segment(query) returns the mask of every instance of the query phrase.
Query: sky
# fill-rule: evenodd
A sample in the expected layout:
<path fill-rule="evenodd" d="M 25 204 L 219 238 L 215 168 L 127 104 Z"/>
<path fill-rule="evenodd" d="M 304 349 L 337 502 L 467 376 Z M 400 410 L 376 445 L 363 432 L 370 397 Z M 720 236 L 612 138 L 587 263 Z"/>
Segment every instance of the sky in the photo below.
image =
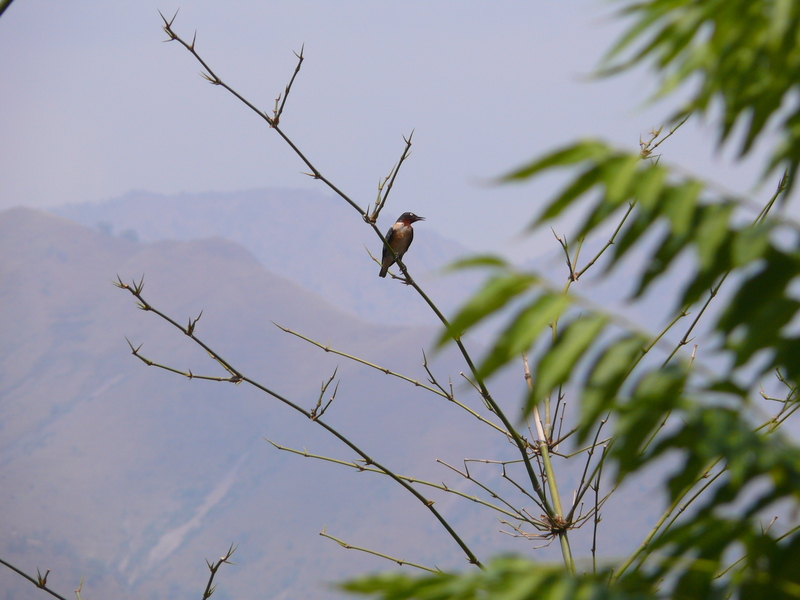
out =
<path fill-rule="evenodd" d="M 224 90 L 200 78 L 200 65 L 178 43 L 166 43 L 158 10 L 171 17 L 180 6 L 173 28 L 188 40 L 197 32 L 197 50 L 221 78 L 260 108 L 271 109 L 296 66 L 295 53 L 304 45 L 305 59 L 281 119 L 282 128 L 326 176 L 364 207 L 375 200 L 378 184 L 401 155 L 404 137 L 413 132 L 413 152 L 398 176 L 387 211 L 391 216 L 409 210 L 424 216 L 438 232 L 475 250 L 501 252 L 521 262 L 553 248 L 554 241 L 522 240 L 520 233 L 560 183 L 553 177 L 526 184 L 495 186 L 492 179 L 542 154 L 580 138 L 596 136 L 635 151 L 640 138 L 663 123 L 672 106 L 645 104 L 656 80 L 645 68 L 600 82 L 590 76 L 602 56 L 623 29 L 613 10 L 618 3 L 582 0 L 484 2 L 442 1 L 323 1 L 261 2 L 193 0 L 15 0 L 0 19 L 0 210 L 19 205 L 38 207 L 112 199 L 134 189 L 169 194 L 275 187 L 323 189 L 322 183 L 303 175 L 304 165 L 263 121 Z M 716 152 L 711 125 L 694 119 L 662 147 L 662 159 L 709 178 L 726 189 L 747 193 L 758 179 L 761 161 L 734 162 L 730 151 Z"/>

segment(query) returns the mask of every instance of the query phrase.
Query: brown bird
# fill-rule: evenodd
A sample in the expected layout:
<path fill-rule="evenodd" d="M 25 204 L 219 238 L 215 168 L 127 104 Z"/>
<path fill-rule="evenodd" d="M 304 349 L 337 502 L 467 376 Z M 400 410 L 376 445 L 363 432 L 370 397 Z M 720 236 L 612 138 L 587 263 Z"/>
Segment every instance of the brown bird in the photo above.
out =
<path fill-rule="evenodd" d="M 380 277 L 385 277 L 390 266 L 396 262 L 396 259 L 401 259 L 410 246 L 413 240 L 414 232 L 411 224 L 426 219 L 411 212 L 404 212 L 397 220 L 394 224 L 388 231 L 385 237 L 388 245 L 394 252 L 394 253 L 384 244 L 381 264 Z"/>

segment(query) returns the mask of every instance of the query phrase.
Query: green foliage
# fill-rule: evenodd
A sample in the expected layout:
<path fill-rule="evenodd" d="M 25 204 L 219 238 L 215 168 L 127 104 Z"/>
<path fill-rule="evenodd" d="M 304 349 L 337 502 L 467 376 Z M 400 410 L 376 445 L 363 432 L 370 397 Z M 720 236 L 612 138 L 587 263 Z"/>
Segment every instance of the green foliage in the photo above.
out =
<path fill-rule="evenodd" d="M 620 586 L 608 587 L 608 572 L 592 576 L 575 577 L 565 574 L 563 569 L 514 557 L 502 557 L 491 561 L 483 571 L 473 571 L 460 576 L 445 573 L 419 577 L 395 573 L 389 573 L 364 577 L 342 585 L 344 590 L 362 594 L 372 594 L 387 600 L 404 600 L 408 599 L 427 600 L 476 600 L 480 599 L 505 600 L 523 600 L 529 598 L 544 600 L 637 600 L 653 597 L 640 592 L 626 590 Z"/>
<path fill-rule="evenodd" d="M 717 194 L 700 178 L 676 173 L 662 162 L 646 161 L 647 152 L 625 152 L 598 140 L 582 140 L 550 153 L 506 175 L 501 181 L 521 181 L 557 170 L 568 170 L 569 180 L 529 226 L 534 230 L 567 213 L 584 215 L 571 238 L 580 240 L 617 226 L 618 235 L 603 259 L 607 276 L 635 249 L 641 259 L 638 270 L 626 262 L 626 275 L 636 282 L 632 298 L 641 298 L 674 268 L 681 265 L 680 304 L 673 315 L 659 315 L 673 325 L 692 311 L 700 317 L 726 279 L 730 289 L 703 344 L 702 360 L 717 357 L 727 367 L 700 367 L 693 358 L 670 355 L 643 361 L 664 333 L 634 331 L 621 318 L 588 310 L 580 298 L 543 289 L 537 274 L 521 272 L 498 260 L 474 259 L 468 266 L 490 268 L 489 282 L 454 316 L 450 333 L 460 335 L 514 303 L 515 311 L 481 362 L 479 373 L 485 378 L 536 348 L 532 387 L 524 411 L 566 389 L 580 401 L 578 435 L 581 441 L 596 435 L 599 421 L 610 416 L 614 431 L 606 456 L 617 483 L 667 456 L 680 457 L 678 469 L 665 475 L 665 487 L 674 509 L 700 489 L 691 513 L 658 525 L 636 553 L 607 572 L 573 577 L 563 570 L 509 558 L 492 562 L 485 572 L 420 578 L 396 575 L 377 576 L 350 583 L 346 589 L 391 598 L 615 598 L 652 597 L 693 598 L 800 598 L 800 535 L 796 527 L 777 534 L 759 523 L 766 509 L 800 505 L 800 450 L 793 442 L 772 432 L 796 407 L 795 390 L 800 374 L 800 303 L 792 286 L 800 277 L 800 233 L 794 223 L 766 216 L 781 194 L 788 194 L 800 160 L 800 104 L 796 100 L 800 79 L 800 3 L 783 0 L 652 0 L 626 4 L 621 13 L 628 18 L 629 28 L 603 62 L 603 74 L 615 73 L 641 63 L 653 66 L 660 79 L 659 98 L 683 86 L 686 102 L 673 113 L 676 120 L 692 113 L 716 118 L 720 145 L 729 141 L 738 126 L 744 135 L 739 154 L 748 155 L 771 123 L 778 127 L 781 137 L 771 150 L 765 174 L 780 166 L 787 173 L 760 214 L 748 214 L 753 201 Z M 788 390 L 781 415 L 764 428 L 754 417 L 759 384 L 775 371 Z"/>
<path fill-rule="evenodd" d="M 800 4 L 789 0 L 656 0 L 647 2 L 626 2 L 621 14 L 634 21 L 628 30 L 612 48 L 604 61 L 604 72 L 609 73 L 627 69 L 639 63 L 650 64 L 662 78 L 657 96 L 664 97 L 683 85 L 690 96 L 675 115 L 682 115 L 694 112 L 711 113 L 719 119 L 717 127 L 720 143 L 727 142 L 738 123 L 745 137 L 739 151 L 742 156 L 751 151 L 755 142 L 766 134 L 766 127 L 772 118 L 781 131 L 781 141 L 773 149 L 767 170 L 783 164 L 793 177 L 800 161 L 800 105 L 792 101 L 792 94 L 797 94 L 800 77 L 800 43 L 796 34 L 800 27 Z"/>

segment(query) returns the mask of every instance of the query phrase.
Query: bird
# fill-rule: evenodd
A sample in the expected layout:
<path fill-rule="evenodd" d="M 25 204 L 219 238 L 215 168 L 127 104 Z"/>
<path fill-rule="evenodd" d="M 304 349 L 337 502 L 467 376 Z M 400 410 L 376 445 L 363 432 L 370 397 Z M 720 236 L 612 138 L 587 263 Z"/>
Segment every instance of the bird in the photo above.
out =
<path fill-rule="evenodd" d="M 384 245 L 382 255 L 381 268 L 379 276 L 383 278 L 385 277 L 390 266 L 401 259 L 410 246 L 413 239 L 414 232 L 411 225 L 415 222 L 424 220 L 426 219 L 411 212 L 404 212 L 397 220 L 388 231 L 385 237 L 387 243 L 394 252 L 394 255 L 387 245 Z"/>

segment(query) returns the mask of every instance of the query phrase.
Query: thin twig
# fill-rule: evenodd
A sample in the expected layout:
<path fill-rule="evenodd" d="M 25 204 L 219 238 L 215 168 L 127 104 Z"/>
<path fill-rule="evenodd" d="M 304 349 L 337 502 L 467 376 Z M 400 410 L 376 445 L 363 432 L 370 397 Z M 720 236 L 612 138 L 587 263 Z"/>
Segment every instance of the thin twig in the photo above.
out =
<path fill-rule="evenodd" d="M 519 518 L 524 519 L 521 512 L 516 509 L 499 496 L 489 491 L 493 496 L 507 505 L 510 511 L 482 499 L 474 495 L 470 495 L 443 484 L 439 484 L 409 476 L 398 474 L 398 477 L 410 483 L 422 485 L 459 496 L 470 501 L 484 506 L 513 518 Z M 354 461 L 348 461 L 311 453 L 306 450 L 299 450 L 280 445 L 266 438 L 264 439 L 278 450 L 295 454 L 304 457 L 348 467 L 360 471 L 385 475 L 383 471 L 360 464 Z"/>
<path fill-rule="evenodd" d="M 318 170 L 305 155 L 280 128 L 278 124 L 268 115 L 256 107 L 240 94 L 226 83 L 215 73 L 198 53 L 195 48 L 195 39 L 189 44 L 171 29 L 177 12 L 169 21 L 160 13 L 164 23 L 163 28 L 169 37 L 168 41 L 177 41 L 193 55 L 206 71 L 202 76 L 211 83 L 225 89 L 259 116 L 283 139 L 311 171 L 311 176 L 321 181 L 335 193 L 349 204 L 363 216 L 367 214 L 356 203 L 324 176 Z"/>
<path fill-rule="evenodd" d="M 236 549 L 235 545 L 231 544 L 227 553 L 213 564 L 206 560 L 206 563 L 210 571 L 209 579 L 203 595 L 203 600 L 207 600 L 214 592 L 217 586 L 213 582 L 219 568 L 224 564 L 235 564 L 229 560 Z"/>
<path fill-rule="evenodd" d="M 118 278 L 117 286 L 130 292 L 137 300 L 140 308 L 154 313 L 189 337 L 197 344 L 208 352 L 212 359 L 216 361 L 235 377 L 269 395 L 310 419 L 354 451 L 368 464 L 374 466 L 396 481 L 427 507 L 459 546 L 466 555 L 469 562 L 482 568 L 482 565 L 466 544 L 439 512 L 434 507 L 432 501 L 426 498 L 412 486 L 398 477 L 395 473 L 374 460 L 340 432 L 318 418 L 312 418 L 312 414 L 293 402 L 256 381 L 244 375 L 237 370 L 197 337 L 194 332 L 190 332 L 174 320 L 156 309 L 145 300 L 141 293 L 144 285 L 143 278 L 137 285 L 134 281 L 133 287 L 124 283 Z"/>
<path fill-rule="evenodd" d="M 282 100 L 279 107 L 274 112 L 273 122 L 274 126 L 278 125 L 281 115 L 283 111 L 292 86 L 298 73 L 299 73 L 302 63 L 304 59 L 303 54 L 304 48 L 304 44 L 302 44 L 300 54 L 294 53 L 298 60 L 295 70 L 288 84 L 285 88 Z"/>
<path fill-rule="evenodd" d="M 388 178 L 388 184 L 382 194 L 379 193 L 379 199 L 375 208 L 369 217 L 370 223 L 376 223 L 380 213 L 386 202 L 391 191 L 398 173 L 403 163 L 409 157 L 411 148 L 414 131 L 413 129 L 408 138 L 403 137 L 405 144 L 403 152 L 398 162 L 393 168 Z"/>
<path fill-rule="evenodd" d="M 515 507 L 504 498 L 484 484 L 472 477 L 466 465 L 467 459 L 465 459 L 465 470 L 461 471 L 455 467 L 440 459 L 436 459 L 436 462 L 454 471 L 464 478 L 473 483 L 485 491 L 493 498 L 499 500 L 508 507 L 511 512 L 505 511 L 501 511 L 510 516 L 522 520 L 528 520 L 523 516 L 523 512 Z M 522 491 L 538 505 L 538 500 L 532 496 L 523 489 Z"/>
<path fill-rule="evenodd" d="M 43 577 L 37 568 L 37 577 L 35 578 L 31 576 L 9 563 L 1 559 L 0 558 L 0 563 L 29 581 L 37 587 L 48 593 L 52 596 L 61 600 L 67 600 L 65 598 L 46 586 L 47 577 L 51 570 L 47 569 Z"/>
<path fill-rule="evenodd" d="M 631 202 L 627 210 L 620 221 L 612 235 L 606 243 L 583 268 L 576 272 L 572 271 L 571 276 L 573 281 L 577 281 L 586 271 L 594 265 L 597 261 L 608 249 L 615 241 L 617 236 L 621 230 L 628 217 L 635 207 L 635 203 Z"/>
<path fill-rule="evenodd" d="M 327 533 L 324 527 L 319 535 L 334 541 L 344 548 L 347 549 L 359 551 L 386 559 L 396 563 L 401 566 L 406 565 L 432 573 L 437 574 L 442 572 L 437 568 L 431 568 L 418 564 L 414 563 L 372 550 L 365 548 L 351 545 Z"/>

